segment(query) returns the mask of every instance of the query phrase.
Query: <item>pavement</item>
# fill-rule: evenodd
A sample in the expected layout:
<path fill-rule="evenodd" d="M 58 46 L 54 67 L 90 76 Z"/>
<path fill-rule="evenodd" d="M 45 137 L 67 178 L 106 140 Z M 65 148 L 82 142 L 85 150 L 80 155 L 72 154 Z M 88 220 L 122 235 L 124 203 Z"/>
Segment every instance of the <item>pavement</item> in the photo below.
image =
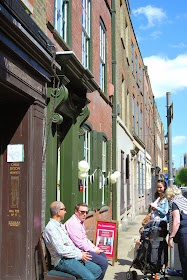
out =
<path fill-rule="evenodd" d="M 135 241 L 135 240 L 139 238 L 139 228 L 141 227 L 141 223 L 146 214 L 147 213 L 142 213 L 144 214 L 137 215 L 133 221 L 128 223 L 128 225 L 123 229 L 118 232 L 118 245 L 117 262 L 114 263 L 114 266 L 112 266 L 112 260 L 109 260 L 109 265 L 105 275 L 104 280 L 110 280 L 114 279 L 119 280 L 126 280 L 126 272 L 128 272 L 134 258 L 132 247 L 133 248 Z M 137 280 L 144 279 L 144 277 L 143 273 L 139 270 L 132 268 L 133 271 L 134 269 L 137 273 Z M 182 280 L 182 277 L 172 276 L 166 274 L 166 277 L 168 277 L 168 280 Z M 159 275 L 158 274 L 157 279 L 162 279 L 160 278 L 164 276 Z M 155 279 L 153 278 L 152 278 L 149 274 L 149 279 Z"/>

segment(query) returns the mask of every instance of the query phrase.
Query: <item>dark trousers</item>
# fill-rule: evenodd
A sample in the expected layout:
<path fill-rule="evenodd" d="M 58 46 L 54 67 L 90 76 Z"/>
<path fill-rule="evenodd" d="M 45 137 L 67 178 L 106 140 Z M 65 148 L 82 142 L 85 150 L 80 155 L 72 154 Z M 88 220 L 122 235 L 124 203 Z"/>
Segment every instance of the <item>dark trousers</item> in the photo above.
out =
<path fill-rule="evenodd" d="M 91 256 L 92 254 L 92 262 L 93 262 L 100 266 L 102 270 L 102 272 L 99 278 L 98 279 L 98 280 L 102 280 L 103 279 L 108 266 L 108 261 L 106 257 L 106 254 L 103 252 L 100 254 L 99 255 L 93 252 L 89 252 L 90 254 Z"/>
<path fill-rule="evenodd" d="M 183 273 L 183 279 L 186 280 L 187 278 L 187 233 L 181 232 L 181 231 L 177 234 L 179 234 L 178 243 L 178 248 L 180 260 Z"/>

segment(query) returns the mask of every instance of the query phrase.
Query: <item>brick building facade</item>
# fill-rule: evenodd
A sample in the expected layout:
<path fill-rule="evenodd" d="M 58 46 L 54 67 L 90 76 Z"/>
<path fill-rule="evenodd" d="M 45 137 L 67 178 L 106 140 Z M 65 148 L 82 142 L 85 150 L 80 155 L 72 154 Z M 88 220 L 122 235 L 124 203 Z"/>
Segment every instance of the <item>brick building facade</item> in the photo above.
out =
<path fill-rule="evenodd" d="M 57 2 L 51 1 L 47 1 L 46 15 L 47 21 L 47 35 L 53 42 L 56 46 L 56 59 L 62 69 L 57 73 L 59 77 L 63 76 L 62 83 L 68 89 L 69 98 L 76 100 L 84 98 L 84 104 L 81 103 L 82 109 L 86 111 L 85 117 L 81 117 L 81 112 L 68 108 L 69 112 L 68 116 L 66 110 L 62 111 L 62 104 L 60 113 L 64 119 L 62 124 L 57 129 L 57 136 L 58 140 L 55 140 L 57 149 L 59 140 L 62 153 L 59 158 L 60 165 L 63 170 L 56 180 L 60 182 L 60 189 L 57 193 L 57 197 L 63 201 L 69 210 L 66 216 L 66 220 L 73 213 L 75 204 L 79 201 L 83 201 L 87 203 L 90 211 L 86 223 L 89 237 L 93 240 L 94 227 L 96 218 L 112 219 L 110 187 L 109 183 L 105 183 L 109 177 L 111 166 L 112 112 L 112 102 L 113 88 L 111 80 L 112 74 L 111 51 L 111 4 L 105 1 L 73 1 L 67 2 L 63 8 L 66 14 L 65 22 L 63 30 L 59 29 L 58 21 L 55 16 L 59 8 Z M 87 178 L 78 181 L 78 162 L 85 159 L 89 164 L 90 168 Z M 71 123 L 69 131 L 65 131 L 66 135 L 73 133 L 70 137 L 70 142 L 63 138 L 63 124 L 64 122 Z M 66 157 L 69 157 L 68 165 L 62 159 Z M 47 183 L 47 192 L 51 193 L 51 188 Z M 47 193 L 47 207 L 49 206 L 51 198 L 49 200 Z M 90 177 L 94 175 L 94 181 L 90 182 Z M 77 68 L 79 68 L 80 74 L 77 78 Z M 68 153 L 68 149 L 73 150 L 72 154 Z M 77 140 L 77 151 L 74 145 Z M 80 185 L 83 185 L 83 190 L 80 191 Z M 72 169 L 72 162 L 76 167 Z M 49 167 L 47 162 L 47 168 L 51 169 L 51 164 Z M 55 190 L 52 197 L 55 199 Z M 75 128 L 79 121 L 79 127 Z M 74 197 L 71 199 L 71 192 Z M 58 173 L 54 169 L 53 173 Z M 70 176 L 74 177 L 69 180 Z"/>
<path fill-rule="evenodd" d="M 2 247 L 0 262 L 0 279 L 42 279 L 42 274 L 37 262 L 37 246 L 40 234 L 49 218 L 49 205 L 56 200 L 61 200 L 67 208 L 66 220 L 73 214 L 75 203 L 82 201 L 88 203 L 89 211 L 85 224 L 88 236 L 93 241 L 94 228 L 96 219 L 117 219 L 121 228 L 138 213 L 143 211 L 150 202 L 158 169 L 163 169 L 163 126 L 156 107 L 147 68 L 144 64 L 130 17 L 129 8 L 129 1 L 101 0 L 64 1 L 54 0 L 0 0 L 0 50 L 2 54 L 0 64 L 1 109 L 0 162 L 0 182 L 1 218 L 0 227 Z M 14 151 L 14 145 L 22 145 L 19 154 L 25 153 L 20 162 L 16 157 L 13 162 L 7 160 L 9 143 Z M 116 184 L 110 184 L 110 175 L 116 170 L 121 172 Z M 88 163 L 90 169 L 82 173 L 78 164 L 82 161 Z M 10 168 L 20 168 L 15 177 Z"/>
<path fill-rule="evenodd" d="M 155 188 L 156 174 L 155 170 L 159 168 L 163 171 L 163 126 L 158 113 L 153 94 L 147 68 L 144 64 L 130 17 L 130 10 L 129 1 L 116 1 L 116 45 L 117 67 L 117 112 L 118 116 L 117 135 L 117 141 L 118 169 L 121 173 L 121 177 L 117 184 L 118 192 L 117 202 L 118 208 L 118 220 L 121 227 L 125 226 L 132 217 L 141 212 L 147 207 L 152 200 L 152 194 Z"/>

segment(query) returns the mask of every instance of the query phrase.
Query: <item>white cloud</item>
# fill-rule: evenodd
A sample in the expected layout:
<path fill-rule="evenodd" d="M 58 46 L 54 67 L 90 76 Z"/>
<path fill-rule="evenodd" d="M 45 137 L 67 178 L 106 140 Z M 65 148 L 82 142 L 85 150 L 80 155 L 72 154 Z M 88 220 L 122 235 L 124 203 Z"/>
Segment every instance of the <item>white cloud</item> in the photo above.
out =
<path fill-rule="evenodd" d="M 175 145 L 180 145 L 184 144 L 187 140 L 187 137 L 185 136 L 176 136 L 172 138 L 172 144 Z"/>
<path fill-rule="evenodd" d="M 158 39 L 162 33 L 163 32 L 158 31 L 154 31 L 151 35 L 150 33 L 151 38 L 154 39 Z"/>
<path fill-rule="evenodd" d="M 153 27 L 158 24 L 159 24 L 166 18 L 166 14 L 164 12 L 161 8 L 157 8 L 150 5 L 147 5 L 147 6 L 132 10 L 132 11 L 135 16 L 144 15 L 147 19 L 148 22 L 146 26 L 140 26 L 141 29 L 144 29 Z"/>
<path fill-rule="evenodd" d="M 187 87 L 187 54 L 183 54 L 178 56 L 172 60 L 167 58 L 168 57 L 154 56 L 144 58 L 144 64 L 148 67 L 148 71 L 154 96 L 158 98 L 158 97 L 162 97 L 165 96 L 166 92 L 169 92 L 176 93 L 176 91 L 182 90 Z"/>
<path fill-rule="evenodd" d="M 171 47 L 176 48 L 182 49 L 187 48 L 187 44 L 186 44 L 182 42 L 180 43 L 175 45 L 171 45 Z"/>

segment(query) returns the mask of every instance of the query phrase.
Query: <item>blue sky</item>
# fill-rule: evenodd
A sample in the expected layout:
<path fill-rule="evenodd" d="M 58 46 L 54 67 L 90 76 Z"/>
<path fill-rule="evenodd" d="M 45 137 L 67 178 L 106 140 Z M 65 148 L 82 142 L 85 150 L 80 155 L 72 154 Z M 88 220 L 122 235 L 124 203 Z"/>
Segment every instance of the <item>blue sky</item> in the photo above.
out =
<path fill-rule="evenodd" d="M 164 126 L 165 134 L 167 133 L 166 102 L 166 92 L 171 92 L 171 101 L 173 102 L 174 110 L 173 108 L 174 117 L 172 123 L 172 157 L 175 167 L 177 168 L 184 165 L 183 153 L 187 153 L 187 0 L 181 0 L 177 1 L 171 0 L 130 0 L 131 14 L 131 18 L 140 50 L 144 60 L 144 64 L 148 66 L 148 71 L 158 110 Z"/>

